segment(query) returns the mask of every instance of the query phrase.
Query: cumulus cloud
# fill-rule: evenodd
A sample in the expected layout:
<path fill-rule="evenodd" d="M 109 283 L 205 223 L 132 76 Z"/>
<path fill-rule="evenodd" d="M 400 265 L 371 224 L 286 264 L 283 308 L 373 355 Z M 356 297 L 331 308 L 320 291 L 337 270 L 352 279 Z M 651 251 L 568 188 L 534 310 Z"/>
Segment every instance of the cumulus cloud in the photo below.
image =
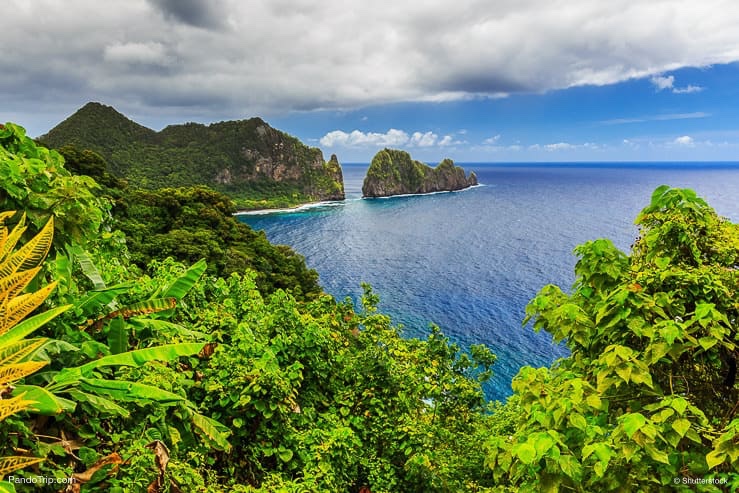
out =
<path fill-rule="evenodd" d="M 409 144 L 413 146 L 424 147 L 429 147 L 434 145 L 438 137 L 437 135 L 429 131 L 424 133 L 418 132 L 413 133 L 410 139 Z"/>
<path fill-rule="evenodd" d="M 371 132 L 365 133 L 357 130 L 347 133 L 340 130 L 336 130 L 329 132 L 319 140 L 320 144 L 326 147 L 332 147 L 341 146 L 345 147 L 368 146 L 389 147 L 406 145 L 410 139 L 408 134 L 401 130 L 395 129 L 391 129 L 384 133 L 379 133 Z M 417 131 L 413 136 L 420 135 Z"/>
<path fill-rule="evenodd" d="M 685 87 L 674 87 L 675 79 L 674 75 L 668 76 L 653 76 L 650 80 L 655 87 L 657 91 L 669 90 L 675 94 L 685 94 L 699 92 L 703 90 L 704 88 L 700 86 L 689 85 Z"/>
<path fill-rule="evenodd" d="M 501 137 L 500 134 L 498 134 L 484 140 L 483 143 L 487 145 L 494 145 L 499 141 Z"/>
<path fill-rule="evenodd" d="M 327 133 L 318 141 L 322 146 L 331 147 L 359 148 L 364 147 L 431 147 L 436 146 L 443 147 L 463 144 L 467 142 L 454 139 L 452 135 L 445 135 L 440 139 L 438 135 L 430 131 L 423 132 L 417 131 L 411 133 L 397 129 L 389 129 L 386 133 L 355 131 L 349 133 L 339 130 L 335 130 Z"/>
<path fill-rule="evenodd" d="M 204 119 L 320 109 L 353 109 L 370 105 L 414 101 L 446 101 L 496 97 L 523 92 L 540 92 L 590 84 L 603 85 L 635 78 L 653 77 L 669 91 L 697 92 L 700 86 L 679 86 L 664 73 L 682 68 L 739 61 L 739 11 L 732 0 L 642 2 L 634 0 L 550 2 L 546 0 L 506 1 L 469 0 L 463 8 L 450 0 L 407 1 L 309 0 L 221 0 L 210 2 L 187 0 L 27 2 L 8 0 L 0 21 L 5 46 L 0 62 L 0 107 L 13 108 L 62 106 L 69 111 L 90 98 L 106 102 L 131 115 L 160 115 L 169 108 L 186 106 Z M 39 18 L 48 19 L 40 33 Z"/>
<path fill-rule="evenodd" d="M 683 135 L 685 136 L 676 137 L 678 138 L 674 139 L 673 144 L 680 146 L 688 147 L 692 147 L 695 145 L 694 140 L 693 138 L 687 135 Z"/>

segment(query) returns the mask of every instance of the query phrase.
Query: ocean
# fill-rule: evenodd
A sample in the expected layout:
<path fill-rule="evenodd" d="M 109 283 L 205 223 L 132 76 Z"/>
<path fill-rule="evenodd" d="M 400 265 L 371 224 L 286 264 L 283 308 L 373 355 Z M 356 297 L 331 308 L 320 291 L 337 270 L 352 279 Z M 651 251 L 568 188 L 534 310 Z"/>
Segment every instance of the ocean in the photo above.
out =
<path fill-rule="evenodd" d="M 339 300 L 348 297 L 356 300 L 363 294 L 359 283 L 368 282 L 381 299 L 380 309 L 401 326 L 404 336 L 424 338 L 431 322 L 440 326 L 445 334 L 464 349 L 471 344 L 487 344 L 498 357 L 493 378 L 485 387 L 487 398 L 501 401 L 511 394 L 510 382 L 522 366 L 547 366 L 567 353 L 566 347 L 555 345 L 548 333 L 535 333 L 530 326 L 522 326 L 526 303 L 546 284 L 555 284 L 568 291 L 574 280 L 575 246 L 588 240 L 609 238 L 626 253 L 639 232 L 633 222 L 640 210 L 648 204 L 652 191 L 661 184 L 692 188 L 723 216 L 739 223 L 739 163 L 604 163 L 500 164 L 460 163 L 468 171 L 475 171 L 481 185 L 464 191 L 377 199 L 361 199 L 361 186 L 368 164 L 343 164 L 347 200 L 276 213 L 240 215 L 240 219 L 256 229 L 264 230 L 271 242 L 289 245 L 305 257 L 308 265 L 319 272 L 321 286 Z"/>

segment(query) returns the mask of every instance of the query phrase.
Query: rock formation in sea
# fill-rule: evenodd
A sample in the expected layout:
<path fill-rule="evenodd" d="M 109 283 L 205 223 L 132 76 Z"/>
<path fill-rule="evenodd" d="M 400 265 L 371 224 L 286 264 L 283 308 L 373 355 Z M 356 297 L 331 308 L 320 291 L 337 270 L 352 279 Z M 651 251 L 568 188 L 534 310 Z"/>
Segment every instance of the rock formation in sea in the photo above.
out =
<path fill-rule="evenodd" d="M 460 190 L 477 184 L 477 177 L 473 171 L 466 177 L 465 171 L 450 159 L 445 159 L 434 168 L 411 158 L 410 154 L 404 151 L 386 148 L 378 152 L 373 158 L 363 183 L 362 192 L 364 197 L 382 197 L 405 194 L 419 194 L 446 191 Z"/>

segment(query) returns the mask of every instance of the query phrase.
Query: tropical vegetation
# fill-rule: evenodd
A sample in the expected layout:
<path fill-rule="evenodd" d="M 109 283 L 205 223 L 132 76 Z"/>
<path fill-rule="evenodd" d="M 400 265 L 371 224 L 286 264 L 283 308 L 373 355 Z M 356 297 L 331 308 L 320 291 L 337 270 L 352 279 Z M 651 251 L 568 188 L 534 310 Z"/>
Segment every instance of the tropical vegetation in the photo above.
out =
<path fill-rule="evenodd" d="M 425 339 L 407 339 L 378 308 L 378 297 L 368 285 L 359 304 L 323 294 L 301 258 L 284 247 L 276 258 L 263 236 L 229 222 L 233 206 L 221 195 L 205 188 L 142 190 L 127 186 L 94 151 L 76 148 L 50 152 L 27 137 L 21 127 L 9 123 L 0 127 L 0 203 L 4 225 L 0 230 L 0 430 L 0 491 L 24 491 L 17 478 L 56 478 L 60 484 L 35 484 L 40 491 L 119 492 L 300 492 L 669 491 L 719 491 L 739 488 L 739 395 L 736 384 L 739 269 L 739 226 L 721 218 L 691 190 L 660 187 L 637 219 L 641 234 L 627 255 L 605 239 L 577 246 L 576 284 L 568 291 L 546 285 L 526 310 L 535 330 L 546 330 L 571 353 L 548 368 L 523 368 L 512 382 L 513 394 L 505 403 L 486 403 L 481 385 L 491 377 L 496 357 L 483 345 L 463 351 L 432 324 Z"/>

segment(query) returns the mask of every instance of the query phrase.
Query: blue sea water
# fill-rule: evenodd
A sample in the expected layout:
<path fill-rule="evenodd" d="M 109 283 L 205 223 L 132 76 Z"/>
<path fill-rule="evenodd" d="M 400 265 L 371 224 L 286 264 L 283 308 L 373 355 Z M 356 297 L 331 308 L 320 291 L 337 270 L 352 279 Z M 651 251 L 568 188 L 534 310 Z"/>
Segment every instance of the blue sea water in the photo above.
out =
<path fill-rule="evenodd" d="M 554 345 L 548 333 L 537 333 L 521 324 L 527 302 L 545 285 L 553 282 L 568 291 L 574 280 L 575 246 L 588 240 L 607 237 L 626 252 L 639 232 L 632 222 L 640 210 L 648 204 L 652 190 L 661 184 L 694 189 L 724 217 L 739 223 L 739 163 L 551 164 L 508 165 L 475 163 L 463 165 L 467 171 L 475 170 L 481 186 L 458 192 L 379 199 L 361 199 L 361 185 L 368 164 L 343 165 L 347 200 L 290 212 L 238 216 L 254 228 L 264 230 L 271 242 L 289 245 L 306 257 L 307 264 L 319 272 L 322 287 L 338 299 L 361 297 L 360 282 L 368 282 L 381 298 L 381 310 L 403 326 L 404 336 L 425 337 L 432 322 L 440 326 L 449 337 L 462 346 L 485 343 L 498 355 L 494 378 L 485 388 L 488 398 L 503 400 L 511 393 L 510 381 L 523 365 L 545 366 L 568 353 L 564 347 Z"/>

